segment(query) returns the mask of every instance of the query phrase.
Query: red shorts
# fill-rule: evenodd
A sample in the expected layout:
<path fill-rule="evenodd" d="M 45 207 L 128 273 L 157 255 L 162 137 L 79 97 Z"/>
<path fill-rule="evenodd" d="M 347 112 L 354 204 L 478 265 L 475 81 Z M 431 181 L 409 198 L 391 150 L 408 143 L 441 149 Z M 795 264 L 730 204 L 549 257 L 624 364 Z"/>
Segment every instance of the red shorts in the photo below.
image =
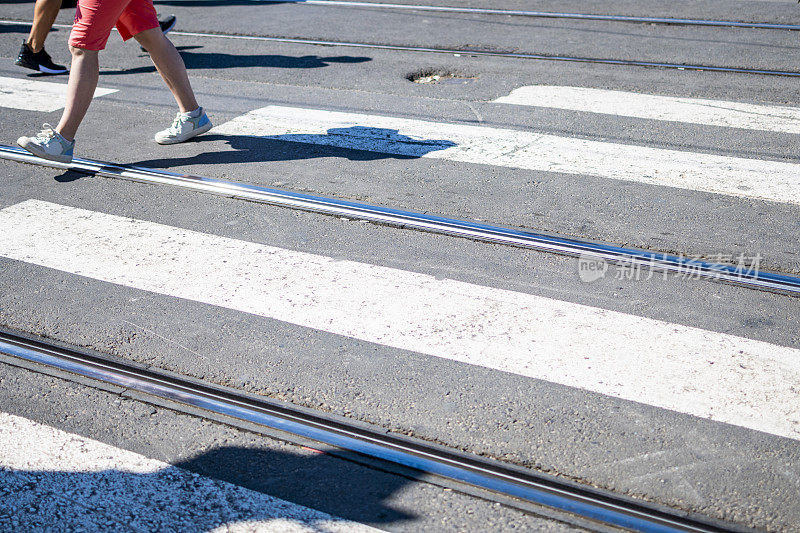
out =
<path fill-rule="evenodd" d="M 69 40 L 69 45 L 78 48 L 90 50 L 103 50 L 112 29 L 115 25 L 124 41 L 143 31 L 158 27 L 159 23 L 152 0 L 78 0 L 75 21 L 72 28 Z"/>

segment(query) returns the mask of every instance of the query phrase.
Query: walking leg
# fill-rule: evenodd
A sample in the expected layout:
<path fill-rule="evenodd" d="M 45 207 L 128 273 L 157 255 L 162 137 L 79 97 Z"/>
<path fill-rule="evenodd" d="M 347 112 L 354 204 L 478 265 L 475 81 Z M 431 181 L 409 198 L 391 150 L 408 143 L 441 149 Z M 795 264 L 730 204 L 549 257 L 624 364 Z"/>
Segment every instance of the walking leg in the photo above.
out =
<path fill-rule="evenodd" d="M 68 82 L 66 104 L 60 121 L 56 129 L 60 134 L 68 140 L 73 140 L 78 128 L 86 113 L 93 98 L 98 81 L 99 73 L 98 51 L 70 47 L 72 54 L 72 64 Z"/>
<path fill-rule="evenodd" d="M 135 35 L 135 39 L 148 51 L 154 64 L 175 98 L 181 112 L 187 112 L 195 110 L 199 107 L 194 95 L 183 60 L 169 39 L 165 37 L 159 27 L 143 31 Z"/>
<path fill-rule="evenodd" d="M 46 39 L 58 14 L 62 0 L 37 0 L 35 5 L 33 22 L 27 43 L 30 49 L 35 53 L 42 51 Z"/>

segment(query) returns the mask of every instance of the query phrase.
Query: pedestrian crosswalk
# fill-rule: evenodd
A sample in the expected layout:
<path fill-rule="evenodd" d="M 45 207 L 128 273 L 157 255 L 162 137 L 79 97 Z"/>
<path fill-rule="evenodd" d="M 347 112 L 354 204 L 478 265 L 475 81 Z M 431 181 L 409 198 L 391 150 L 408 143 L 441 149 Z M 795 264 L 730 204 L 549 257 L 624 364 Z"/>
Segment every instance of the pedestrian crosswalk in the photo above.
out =
<path fill-rule="evenodd" d="M 386 116 L 338 112 L 316 109 L 268 106 L 235 118 L 213 129 L 218 135 L 238 135 L 330 146 L 410 157 L 419 157 L 581 176 L 590 176 L 728 195 L 789 203 L 800 203 L 800 164 L 725 156 L 598 141 L 501 128 L 436 122 Z"/>
<path fill-rule="evenodd" d="M 243 201 L 223 183 L 283 188 L 286 195 L 311 195 L 524 229 L 533 232 L 733 264 L 751 258 L 771 269 L 796 273 L 797 212 L 800 207 L 800 103 L 792 103 L 791 78 L 542 61 L 511 66 L 511 58 L 440 56 L 450 70 L 475 77 L 465 84 L 413 84 L 406 77 L 428 54 L 373 49 L 370 58 L 325 58 L 311 42 L 245 50 L 232 42 L 184 32 L 180 48 L 201 103 L 215 125 L 210 134 L 182 146 L 158 147 L 147 132 L 174 103 L 149 65 L 132 66 L 113 46 L 104 56 L 114 70 L 104 70 L 76 150 L 78 172 L 96 163 L 127 182 L 4 161 L 6 194 L 0 197 L 0 286 L 12 287 L 0 300 L 7 327 L 255 394 L 421 439 L 698 514 L 763 526 L 790 500 L 798 470 L 790 464 L 800 442 L 800 353 L 791 298 L 731 284 L 687 280 L 645 269 L 648 281 L 634 282 L 640 271 L 578 271 L 582 261 L 546 253 L 334 218 Z M 0 480 L 14 480 L 14 508 L 24 510 L 25 494 L 83 514 L 78 527 L 102 530 L 107 508 L 134 518 L 118 528 L 187 530 L 176 518 L 185 508 L 193 530 L 372 531 L 370 525 L 409 526 L 399 518 L 384 522 L 323 505 L 324 498 L 278 495 L 352 520 L 206 477 L 0 411 Z M 65 108 L 67 79 L 24 76 L 9 61 L 0 72 L 0 123 L 8 145 Z M 119 167 L 171 172 L 186 188 L 144 183 Z M 6 158 L 29 163 L 33 158 L 5 147 Z M 212 183 L 222 183 L 213 196 L 194 194 Z M 174 496 L 174 506 L 151 506 L 162 495 Z M 124 106 L 131 127 L 121 127 L 116 115 Z M 740 491 L 752 481 L 757 497 Z M 666 47 L 689 43 L 669 38 Z"/>
<path fill-rule="evenodd" d="M 791 204 L 800 204 L 800 163 L 737 157 L 545 134 L 534 131 L 441 122 L 299 107 L 267 106 L 238 116 L 214 129 L 217 135 L 244 136 L 329 146 L 414 158 L 428 158 L 561 174 L 572 180 L 587 176 Z M 758 105 L 728 101 L 670 97 L 627 92 L 563 86 L 528 86 L 516 89 L 510 95 L 496 99 L 497 103 L 536 106 L 653 120 L 789 133 L 800 133 L 800 108 Z M 65 84 L 0 77 L 0 106 L 39 111 L 54 111 L 64 106 Z M 97 88 L 97 96 L 112 94 L 116 89 Z"/>
<path fill-rule="evenodd" d="M 233 309 L 347 337 L 557 383 L 799 440 L 800 416 L 795 389 L 800 380 L 800 350 L 531 295 L 432 278 L 420 274 L 280 249 L 31 200 L 0 211 L 0 255 L 112 283 Z M 590 176 L 794 204 L 800 203 L 800 164 L 697 153 L 590 140 L 509 129 L 299 107 L 267 106 L 240 115 L 213 129 L 217 135 L 273 139 L 388 154 L 558 173 L 573 176 Z M 655 120 L 790 133 L 800 133 L 800 109 L 561 86 L 527 86 L 494 101 L 499 104 L 546 107 Z M 53 110 L 54 94 L 63 96 L 64 84 L 0 78 L 0 106 L 43 111 Z M 714 388 L 697 389 L 696 382 L 716 383 Z M 187 280 L 183 272 L 208 272 Z M 603 350 L 594 342 L 598 336 L 604 339 Z M 114 89 L 98 89 L 98 94 L 111 94 Z"/>
<path fill-rule="evenodd" d="M 371 533 L 379 531 L 360 523 L 344 519 L 259 492 L 190 472 L 150 458 L 91 439 L 41 424 L 25 418 L 0 412 L 0 486 L 5 489 L 0 512 L 0 528 L 3 528 L 3 509 L 17 509 L 13 518 L 18 524 L 16 530 L 27 528 L 20 523 L 28 513 L 32 522 L 45 520 L 45 530 L 55 524 L 63 530 L 247 531 Z M 4 522 L 10 531 L 13 524 Z"/>
<path fill-rule="evenodd" d="M 52 112 L 64 108 L 67 88 L 66 83 L 58 83 L 16 78 L 0 77 L 0 107 L 41 112 Z M 98 87 L 95 92 L 95 98 L 115 93 L 116 89 Z"/>
<path fill-rule="evenodd" d="M 761 105 L 719 100 L 654 95 L 635 92 L 578 87 L 537 85 L 520 87 L 514 90 L 507 96 L 492 100 L 497 103 L 550 108 L 653 120 L 795 134 L 800 133 L 800 108 L 787 106 Z"/>
<path fill-rule="evenodd" d="M 359 340 L 572 387 L 794 439 L 800 440 L 800 404 L 796 401 L 800 372 L 800 350 L 720 333 L 533 295 L 434 277 L 413 272 L 268 246 L 30 199 L 0 211 L 0 256 L 107 282 L 230 309 Z"/>

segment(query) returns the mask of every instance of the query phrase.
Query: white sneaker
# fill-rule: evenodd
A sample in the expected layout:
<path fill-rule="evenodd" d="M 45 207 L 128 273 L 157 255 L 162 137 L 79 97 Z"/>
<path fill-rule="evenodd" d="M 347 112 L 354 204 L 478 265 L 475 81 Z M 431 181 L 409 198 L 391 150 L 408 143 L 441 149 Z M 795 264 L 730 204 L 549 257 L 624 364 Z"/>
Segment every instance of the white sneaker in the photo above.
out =
<path fill-rule="evenodd" d="M 62 136 L 49 124 L 44 123 L 42 130 L 34 137 L 20 137 L 17 141 L 18 145 L 33 154 L 44 159 L 66 163 L 70 163 L 73 158 L 74 141 L 68 141 Z"/>
<path fill-rule="evenodd" d="M 196 117 L 189 116 L 189 113 L 178 113 L 170 128 L 159 132 L 155 136 L 155 141 L 160 144 L 173 144 L 180 143 L 206 132 L 212 128 L 212 124 L 203 109 L 204 108 L 200 108 L 200 114 Z"/>

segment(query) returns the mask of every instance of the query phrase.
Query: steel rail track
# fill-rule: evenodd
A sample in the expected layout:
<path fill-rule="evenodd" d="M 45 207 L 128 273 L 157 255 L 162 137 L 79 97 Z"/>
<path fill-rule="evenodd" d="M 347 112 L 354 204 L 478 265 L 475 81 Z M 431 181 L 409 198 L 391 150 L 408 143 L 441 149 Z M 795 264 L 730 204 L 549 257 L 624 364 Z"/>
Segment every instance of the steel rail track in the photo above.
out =
<path fill-rule="evenodd" d="M 800 71 L 757 69 L 738 67 L 728 67 L 698 64 L 689 64 L 587 57 L 551 55 L 545 54 L 463 48 L 442 48 L 325 40 L 282 37 L 257 36 L 177 31 L 173 30 L 169 34 L 177 36 L 270 42 L 332 47 L 342 47 L 423 53 L 431 53 L 455 55 L 486 56 L 516 59 L 598 64 L 637 67 L 660 68 L 676 70 L 689 70 L 757 75 L 800 77 Z M 0 24 L 32 25 L 27 21 L 20 21 L 0 20 Z M 55 24 L 52 27 L 71 28 L 71 25 Z"/>
<path fill-rule="evenodd" d="M 562 56 L 543 54 L 461 48 L 441 48 L 335 41 L 276 37 L 248 36 L 207 33 L 172 31 L 171 35 L 273 42 L 327 46 L 337 46 L 370 49 L 458 55 L 490 56 L 517 59 L 557 61 L 660 68 L 735 73 L 800 77 L 800 71 L 788 71 L 714 66 L 698 64 L 689 64 L 667 63 L 645 61 L 569 56 Z"/>
<path fill-rule="evenodd" d="M 417 11 L 493 15 L 520 16 L 525 17 L 559 19 L 570 19 L 674 25 L 768 29 L 789 30 L 800 30 L 800 25 L 789 24 L 732 21 L 728 20 L 699 19 L 614 15 L 607 15 L 561 12 L 551 12 L 459 7 L 385 3 L 335 0 L 260 0 L 265 3 L 291 3 L 326 6 L 357 7 Z"/>
<path fill-rule="evenodd" d="M 800 77 L 800 71 L 787 71 L 713 66 L 697 64 L 683 64 L 642 61 L 570 56 L 564 56 L 530 53 L 509 52 L 462 48 L 438 48 L 381 44 L 276 37 L 244 36 L 209 33 L 171 31 L 171 34 L 183 36 L 247 40 L 327 46 L 337 46 L 370 49 L 458 55 L 490 56 L 516 59 L 541 60 L 586 63 L 659 68 L 735 73 Z"/>
<path fill-rule="evenodd" d="M 453 480 L 540 506 L 544 506 L 604 524 L 645 532 L 679 532 L 716 533 L 743 529 L 703 518 L 690 516 L 683 512 L 634 500 L 521 468 L 413 439 L 391 434 L 383 430 L 300 409 L 290 405 L 187 379 L 148 368 L 143 368 L 99 355 L 25 336 L 0 328 L 0 352 L 13 358 L 118 386 L 164 400 L 194 407 L 216 414 L 321 442 L 345 450 Z"/>
<path fill-rule="evenodd" d="M 441 234 L 463 237 L 479 241 L 497 243 L 564 255 L 607 261 L 627 266 L 731 283 L 755 289 L 774 291 L 800 297 L 800 278 L 762 271 L 757 268 L 711 263 L 691 258 L 575 239 L 564 238 L 503 227 L 354 202 L 275 189 L 249 184 L 196 176 L 179 174 L 161 170 L 76 158 L 70 164 L 48 161 L 37 157 L 20 148 L 0 145 L 0 159 L 4 159 L 113 178 L 117 178 L 152 184 L 165 184 L 227 197 L 248 200 L 288 208 L 344 217 Z"/>
<path fill-rule="evenodd" d="M 335 0 L 260 0 L 266 4 L 273 3 L 277 4 L 290 3 L 309 5 L 379 9 L 410 11 L 489 15 L 514 16 L 536 18 L 581 20 L 669 25 L 681 25 L 707 27 L 723 27 L 799 31 L 800 25 L 795 24 L 772 23 L 709 19 L 616 15 L 607 15 L 587 13 L 559 12 L 460 7 L 450 6 L 439 6 L 416 4 L 405 4 Z"/>

